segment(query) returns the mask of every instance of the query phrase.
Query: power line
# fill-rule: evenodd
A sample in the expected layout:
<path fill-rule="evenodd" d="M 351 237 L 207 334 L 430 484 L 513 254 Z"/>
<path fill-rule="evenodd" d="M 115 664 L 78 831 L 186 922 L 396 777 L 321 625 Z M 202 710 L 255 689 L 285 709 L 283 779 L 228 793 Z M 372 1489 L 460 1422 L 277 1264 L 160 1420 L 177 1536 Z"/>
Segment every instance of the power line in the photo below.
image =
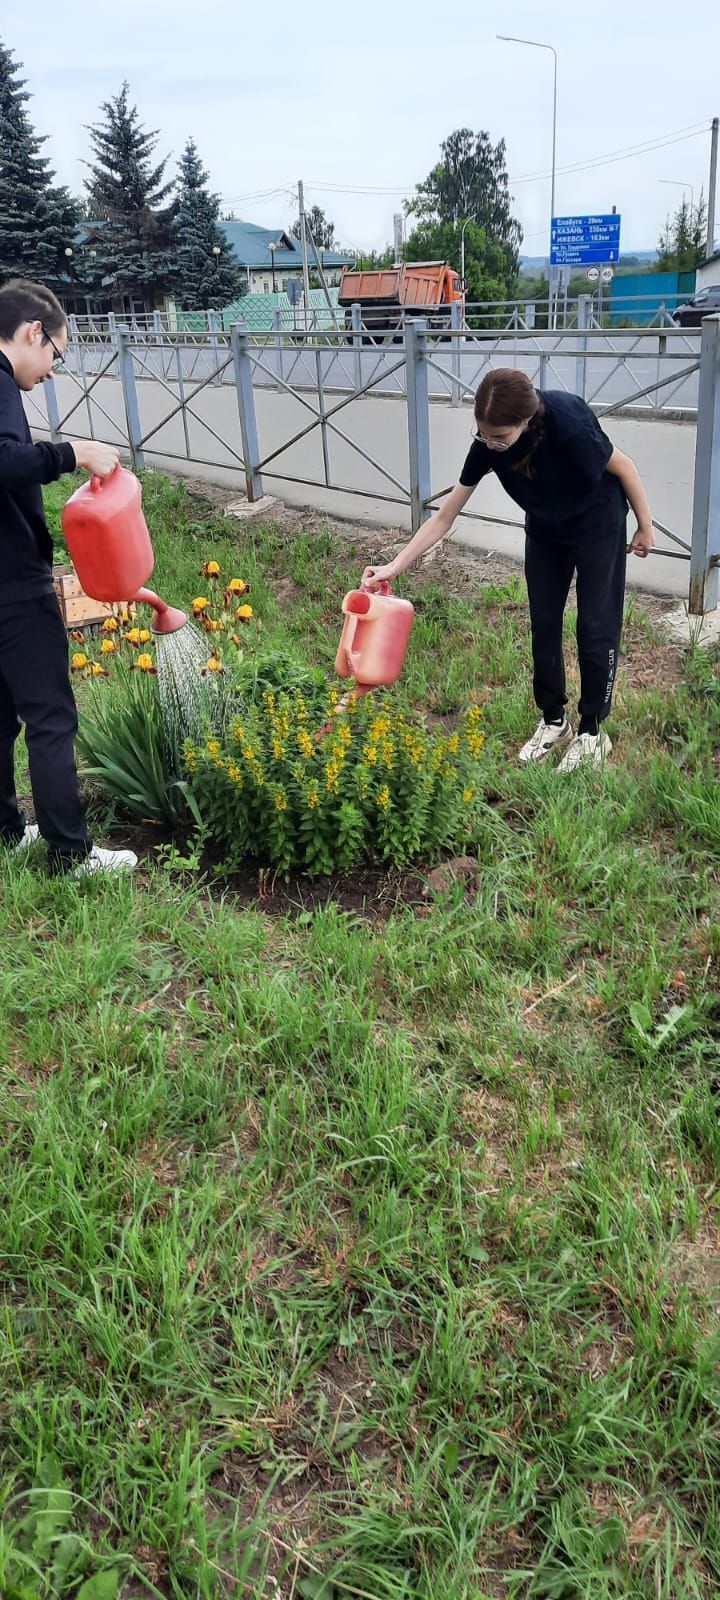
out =
<path fill-rule="evenodd" d="M 655 140 L 580 162 L 570 164 L 557 169 L 558 174 L 570 174 L 629 159 L 696 137 L 710 129 L 710 122 L 704 122 L 686 130 L 678 130 L 675 135 L 660 136 Z M 518 176 L 512 176 L 507 180 L 513 184 L 540 180 L 551 176 L 550 171 L 546 170 Z"/>
<path fill-rule="evenodd" d="M 630 159 L 697 137 L 709 130 L 710 124 L 708 120 L 643 142 L 557 168 L 558 175 L 569 175 Z M 399 185 L 381 185 L 343 184 L 318 180 L 307 180 L 305 187 L 309 190 L 344 195 L 374 195 L 404 198 L 417 188 L 416 182 Z M 281 196 L 296 199 L 295 185 L 284 184 L 275 187 L 231 196 L 222 195 L 222 202 L 249 205 L 262 204 L 265 200 Z M 551 176 L 549 169 L 509 177 L 508 182 L 512 184 L 540 181 Z"/>

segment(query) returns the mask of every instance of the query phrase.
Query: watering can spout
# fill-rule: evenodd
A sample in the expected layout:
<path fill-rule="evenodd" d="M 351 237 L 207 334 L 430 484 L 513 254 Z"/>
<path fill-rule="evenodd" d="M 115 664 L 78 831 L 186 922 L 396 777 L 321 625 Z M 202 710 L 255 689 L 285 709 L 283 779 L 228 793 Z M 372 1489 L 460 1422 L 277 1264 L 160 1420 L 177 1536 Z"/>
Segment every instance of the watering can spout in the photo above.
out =
<path fill-rule="evenodd" d="M 170 634 L 179 630 L 187 621 L 187 614 L 177 608 L 171 607 L 152 591 L 146 588 L 140 588 L 133 598 L 137 601 L 149 604 L 153 609 L 152 631 L 157 635 Z"/>

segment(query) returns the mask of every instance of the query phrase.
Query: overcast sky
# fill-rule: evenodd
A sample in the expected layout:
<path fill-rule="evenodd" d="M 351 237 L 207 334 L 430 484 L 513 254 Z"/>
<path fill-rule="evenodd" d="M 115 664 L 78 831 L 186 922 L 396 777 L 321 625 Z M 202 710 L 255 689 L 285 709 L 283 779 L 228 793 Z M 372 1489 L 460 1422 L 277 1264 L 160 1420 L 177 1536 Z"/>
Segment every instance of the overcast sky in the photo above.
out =
<path fill-rule="evenodd" d="M 304 179 L 307 205 L 318 203 L 335 223 L 338 240 L 349 246 L 380 247 L 392 239 L 392 215 L 437 160 L 442 139 L 462 125 L 506 140 L 514 210 L 524 229 L 523 253 L 540 256 L 547 247 L 550 188 L 553 57 L 549 52 L 496 41 L 499 32 L 546 41 L 558 51 L 557 214 L 621 211 L 623 250 L 654 247 L 667 211 L 680 203 L 683 189 L 660 184 L 662 178 L 707 189 L 711 117 L 720 111 L 717 62 L 720 33 L 716 0 L 696 0 L 686 14 L 674 1 L 606 0 L 602 8 L 562 0 L 496 5 L 364 0 L 362 6 L 277 0 L 239 5 L 228 0 L 129 0 L 112 7 L 72 0 L 60 7 L 47 0 L 4 0 L 0 37 L 22 63 L 33 98 L 28 111 L 61 180 L 80 193 L 88 140 L 83 124 L 97 120 L 100 102 L 116 92 L 126 76 L 144 124 L 159 131 L 158 154 L 177 158 L 189 133 L 195 138 L 215 189 L 239 217 L 268 226 L 289 226 L 298 211 L 291 190 Z M 628 149 L 662 141 L 662 147 L 628 157 Z M 624 158 L 587 166 L 621 151 Z"/>

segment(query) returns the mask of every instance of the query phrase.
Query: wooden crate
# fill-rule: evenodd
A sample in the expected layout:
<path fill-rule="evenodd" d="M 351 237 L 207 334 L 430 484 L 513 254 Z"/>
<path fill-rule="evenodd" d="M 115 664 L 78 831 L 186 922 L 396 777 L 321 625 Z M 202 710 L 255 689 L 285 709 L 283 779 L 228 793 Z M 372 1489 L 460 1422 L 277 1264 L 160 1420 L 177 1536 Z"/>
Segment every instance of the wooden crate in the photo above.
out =
<path fill-rule="evenodd" d="M 71 565 L 58 565 L 53 567 L 53 582 L 67 631 L 100 625 L 114 610 L 110 604 L 92 599 L 85 594 L 74 570 Z"/>

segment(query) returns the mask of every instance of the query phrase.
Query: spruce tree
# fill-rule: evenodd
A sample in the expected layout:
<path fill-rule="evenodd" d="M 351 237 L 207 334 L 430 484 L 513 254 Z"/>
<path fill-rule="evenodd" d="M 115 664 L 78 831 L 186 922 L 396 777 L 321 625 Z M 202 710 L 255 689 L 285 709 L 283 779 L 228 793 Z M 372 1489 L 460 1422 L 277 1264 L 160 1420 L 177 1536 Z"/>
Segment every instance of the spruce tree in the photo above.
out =
<path fill-rule="evenodd" d="M 153 160 L 158 134 L 144 130 L 135 107 L 129 104 L 129 84 L 125 81 L 119 94 L 102 104 L 105 121 L 88 129 L 95 157 L 94 163 L 88 163 L 91 176 L 86 182 L 89 216 L 102 224 L 96 236 L 97 275 L 111 294 L 139 297 L 149 311 L 172 285 L 173 262 L 170 241 L 175 206 L 165 203 L 174 185 L 163 181 L 168 157 L 157 163 Z"/>
<path fill-rule="evenodd" d="M 68 261 L 64 251 L 74 249 L 80 211 L 66 188 L 53 185 L 54 173 L 41 149 L 46 139 L 35 133 L 25 108 L 30 97 L 19 74 L 20 67 L 9 50 L 0 44 L 0 281 L 16 275 L 43 282 L 57 292 L 67 285 Z"/>
<path fill-rule="evenodd" d="M 172 242 L 175 266 L 174 292 L 183 309 L 196 310 L 225 306 L 242 294 L 246 285 L 245 275 L 234 257 L 226 236 L 219 224 L 219 198 L 208 190 L 208 175 L 202 164 L 193 139 L 189 137 L 179 164 L 177 208 L 173 223 Z"/>

